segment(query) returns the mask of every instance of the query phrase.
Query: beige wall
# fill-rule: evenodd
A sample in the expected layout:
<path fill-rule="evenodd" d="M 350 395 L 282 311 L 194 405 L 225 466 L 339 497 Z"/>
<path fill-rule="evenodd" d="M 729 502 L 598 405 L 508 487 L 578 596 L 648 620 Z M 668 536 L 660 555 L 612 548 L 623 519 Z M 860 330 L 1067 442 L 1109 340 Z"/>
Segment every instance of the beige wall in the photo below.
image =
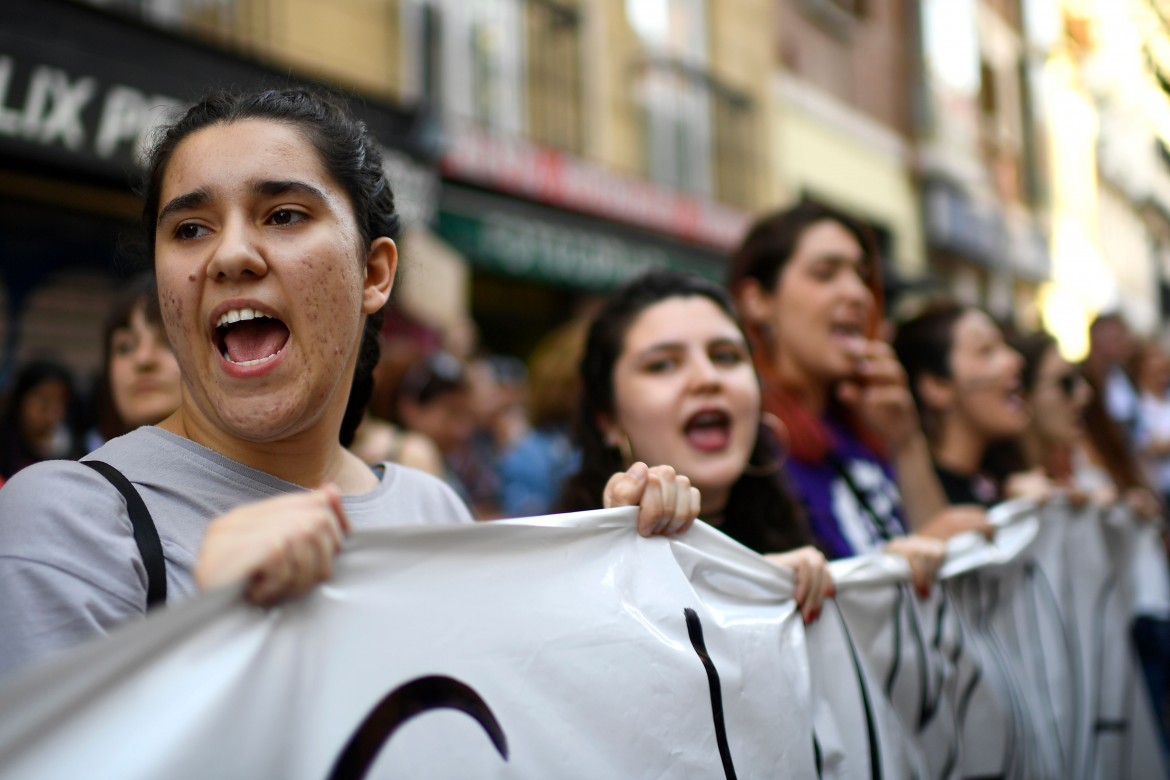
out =
<path fill-rule="evenodd" d="M 586 20 L 586 126 L 585 155 L 612 168 L 626 173 L 641 174 L 645 169 L 646 146 L 641 113 L 631 87 L 638 63 L 646 55 L 642 43 L 627 21 L 624 0 L 590 0 L 582 3 L 591 17 Z M 757 155 L 761 155 L 758 177 L 752 188 L 756 195 L 752 207 L 763 207 L 777 198 L 772 179 L 768 175 L 768 81 L 771 70 L 771 38 L 761 31 L 771 29 L 773 22 L 773 3 L 769 0 L 707 0 L 708 18 L 709 69 L 714 76 L 731 87 L 750 95 L 755 106 L 755 123 L 753 139 Z"/>
<path fill-rule="evenodd" d="M 769 107 L 771 75 L 774 68 L 773 39 L 769 33 L 775 26 L 776 0 L 708 0 L 710 35 L 711 70 L 716 77 L 730 86 L 751 96 L 755 108 L 754 147 L 758 163 L 754 170 L 757 180 L 751 188 L 756 197 L 750 205 L 753 210 L 761 210 L 775 203 L 781 195 L 775 178 L 767 174 L 772 169 L 774 146 L 769 142 L 771 135 L 769 121 L 771 112 Z"/>
<path fill-rule="evenodd" d="M 912 77 L 916 47 L 907 32 L 915 0 L 866 0 L 864 14 L 855 22 L 835 31 L 810 17 L 801 7 L 799 0 L 778 0 L 775 4 L 778 10 L 776 40 L 781 65 L 785 70 L 901 134 L 909 134 Z"/>
<path fill-rule="evenodd" d="M 403 94 L 401 58 L 401 17 L 398 0 L 242 0 L 239 6 L 239 29 L 228 34 L 239 48 L 262 58 L 338 84 L 395 100 Z M 582 132 L 580 141 L 571 143 L 582 156 L 624 173 L 640 175 L 645 171 L 646 144 L 642 115 L 632 90 L 634 72 L 645 54 L 641 41 L 626 19 L 625 0 L 572 0 L 582 13 Z M 753 208 L 773 203 L 778 195 L 769 171 L 768 81 L 772 65 L 774 0 L 708 0 L 709 67 L 713 75 L 733 88 L 751 96 L 755 109 L 749 138 L 761 163 L 748 174 L 759 178 L 750 185 Z"/>
<path fill-rule="evenodd" d="M 882 224 L 893 232 L 895 260 L 899 269 L 908 275 L 925 273 L 923 228 L 917 189 L 896 146 L 868 143 L 859 137 L 860 133 L 778 98 L 775 140 L 779 160 L 776 178 L 788 199 L 806 191 L 864 219 Z M 879 128 L 869 128 L 876 140 L 881 138 Z"/>
<path fill-rule="evenodd" d="M 914 0 L 867 0 L 864 15 L 834 24 L 810 14 L 798 0 L 777 0 L 774 39 L 777 48 L 771 86 L 772 162 L 774 186 L 783 203 L 807 192 L 892 231 L 897 268 L 908 275 L 924 274 L 926 263 L 919 193 L 911 171 L 910 110 L 914 51 L 910 23 Z"/>
<path fill-rule="evenodd" d="M 644 168 L 645 155 L 641 117 L 630 89 L 632 70 L 643 55 L 641 42 L 626 20 L 624 0 L 592 0 L 591 7 L 598 33 L 588 39 L 586 61 L 600 72 L 595 91 L 587 105 L 586 114 L 592 113 L 594 121 L 589 124 L 592 132 L 587 142 L 587 151 L 596 161 L 623 172 L 640 173 Z"/>
<path fill-rule="evenodd" d="M 237 33 L 240 46 L 271 62 L 282 64 L 340 86 L 356 88 L 370 94 L 393 98 L 400 93 L 399 18 L 398 0 L 246 0 L 240 4 L 243 23 Z"/>

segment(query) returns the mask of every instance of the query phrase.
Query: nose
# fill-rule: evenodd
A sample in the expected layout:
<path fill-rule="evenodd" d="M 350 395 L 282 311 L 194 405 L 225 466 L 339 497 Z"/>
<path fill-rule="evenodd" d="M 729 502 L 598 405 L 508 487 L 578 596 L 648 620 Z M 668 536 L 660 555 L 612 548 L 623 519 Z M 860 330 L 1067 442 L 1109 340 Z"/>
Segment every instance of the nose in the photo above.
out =
<path fill-rule="evenodd" d="M 245 217 L 232 217 L 225 221 L 213 249 L 213 253 L 207 267 L 207 276 L 217 280 L 237 280 L 249 277 L 260 277 L 266 273 L 267 265 L 258 242 L 258 236 Z"/>
<path fill-rule="evenodd" d="M 869 309 L 873 304 L 873 292 L 861 275 L 861 268 L 840 273 L 838 277 L 842 280 L 839 288 L 841 293 L 851 304 Z"/>
<path fill-rule="evenodd" d="M 1085 407 L 1093 400 L 1094 390 L 1087 380 L 1082 379 L 1076 385 L 1075 401 L 1079 409 Z"/>
<path fill-rule="evenodd" d="M 1010 356 L 1011 369 L 1012 375 L 1020 375 L 1023 371 L 1025 363 L 1023 356 L 1018 351 L 1011 347 L 1006 347 Z"/>
<path fill-rule="evenodd" d="M 697 392 L 709 392 L 720 387 L 722 379 L 719 369 L 708 355 L 703 354 L 693 361 L 689 377 L 691 389 Z"/>
<path fill-rule="evenodd" d="M 159 351 L 162 347 L 157 337 L 152 333 L 145 333 L 138 339 L 132 356 L 135 364 L 141 370 L 145 370 L 156 366 L 159 361 Z"/>

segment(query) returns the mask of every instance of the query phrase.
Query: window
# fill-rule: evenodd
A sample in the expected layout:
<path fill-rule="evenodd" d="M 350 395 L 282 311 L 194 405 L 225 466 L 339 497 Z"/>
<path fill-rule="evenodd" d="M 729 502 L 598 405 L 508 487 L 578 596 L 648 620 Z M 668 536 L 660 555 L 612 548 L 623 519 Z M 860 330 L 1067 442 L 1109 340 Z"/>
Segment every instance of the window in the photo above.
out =
<path fill-rule="evenodd" d="M 579 154 L 583 145 L 581 19 L 575 0 L 400 0 L 403 29 L 417 31 L 403 38 L 404 95 L 418 97 L 450 117 L 466 119 L 500 132 L 525 136 L 536 142 Z"/>
<path fill-rule="evenodd" d="M 517 134 L 524 132 L 526 105 L 524 78 L 526 63 L 525 0 L 415 0 L 413 6 L 419 20 L 421 47 L 417 54 L 419 65 L 416 71 L 416 81 L 430 99 L 438 98 L 445 113 L 473 120 L 494 129 Z"/>
<path fill-rule="evenodd" d="M 626 0 L 627 20 L 645 44 L 646 58 L 636 70 L 632 94 L 642 113 L 646 171 L 650 179 L 667 186 L 703 195 L 712 194 L 711 152 L 713 139 L 711 93 L 705 81 L 708 58 L 706 40 L 706 0 Z"/>

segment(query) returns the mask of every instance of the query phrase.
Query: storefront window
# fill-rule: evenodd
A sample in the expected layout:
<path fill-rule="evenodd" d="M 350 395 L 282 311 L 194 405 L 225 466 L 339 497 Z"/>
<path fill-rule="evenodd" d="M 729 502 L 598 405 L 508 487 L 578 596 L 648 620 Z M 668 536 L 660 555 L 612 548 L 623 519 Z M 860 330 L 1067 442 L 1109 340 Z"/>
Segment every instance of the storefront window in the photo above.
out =
<path fill-rule="evenodd" d="M 626 0 L 627 20 L 645 44 L 648 66 L 639 70 L 633 93 L 643 113 L 647 175 L 653 180 L 668 186 L 708 196 L 712 189 L 711 153 L 713 132 L 711 118 L 711 89 L 705 82 L 708 58 L 706 36 L 706 0 Z"/>
<path fill-rule="evenodd" d="M 524 87 L 527 50 L 525 33 L 526 11 L 523 0 L 417 0 L 412 4 L 423 11 L 419 16 L 427 22 L 424 37 L 428 50 L 418 52 L 424 64 L 419 75 L 420 84 L 447 114 L 467 119 L 503 132 L 521 134 L 526 130 L 526 97 Z"/>

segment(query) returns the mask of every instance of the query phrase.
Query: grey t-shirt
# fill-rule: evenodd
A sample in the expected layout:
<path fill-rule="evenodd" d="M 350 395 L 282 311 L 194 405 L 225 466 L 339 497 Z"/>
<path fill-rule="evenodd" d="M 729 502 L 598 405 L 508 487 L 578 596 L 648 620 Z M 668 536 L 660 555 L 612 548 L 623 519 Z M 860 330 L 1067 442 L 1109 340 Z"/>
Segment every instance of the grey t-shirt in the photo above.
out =
<path fill-rule="evenodd" d="M 123 497 L 104 477 L 87 467 L 72 461 L 45 461 L 17 473 L 0 491 L 0 676 L 25 663 L 108 631 L 122 622 L 144 614 L 147 580 Z M 196 594 L 193 571 L 208 523 L 238 505 L 306 489 L 234 461 L 200 445 L 155 427 L 145 427 L 109 442 L 85 458 L 104 461 L 117 468 L 136 486 L 158 529 L 167 568 L 168 603 L 172 604 Z M 354 528 L 473 521 L 465 505 L 449 487 L 430 475 L 387 462 L 377 488 L 365 494 L 342 497 L 343 507 Z"/>

